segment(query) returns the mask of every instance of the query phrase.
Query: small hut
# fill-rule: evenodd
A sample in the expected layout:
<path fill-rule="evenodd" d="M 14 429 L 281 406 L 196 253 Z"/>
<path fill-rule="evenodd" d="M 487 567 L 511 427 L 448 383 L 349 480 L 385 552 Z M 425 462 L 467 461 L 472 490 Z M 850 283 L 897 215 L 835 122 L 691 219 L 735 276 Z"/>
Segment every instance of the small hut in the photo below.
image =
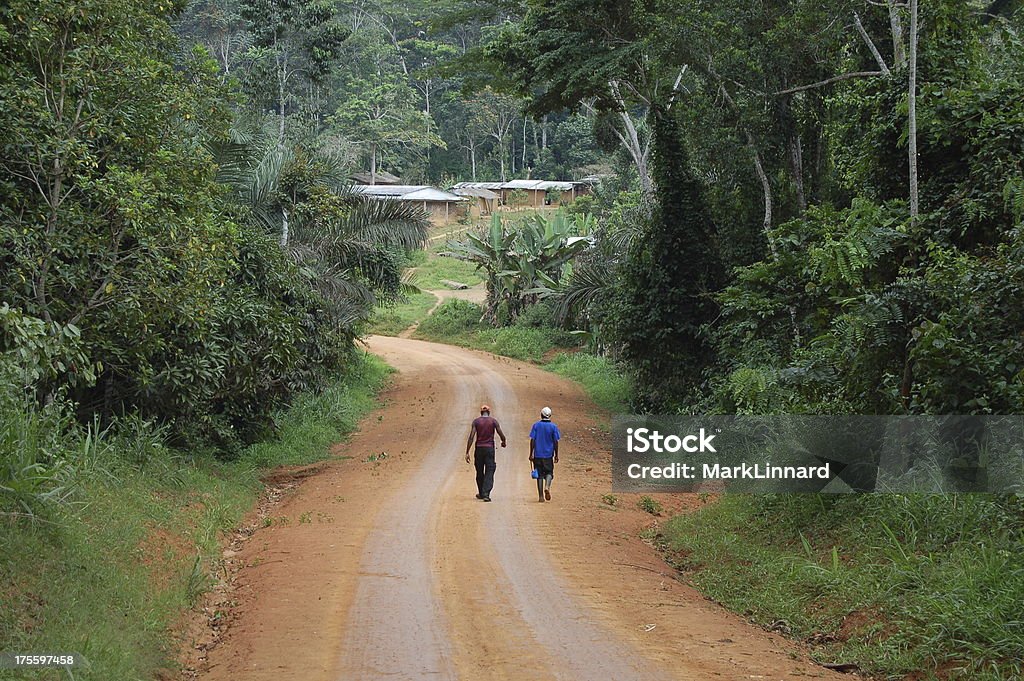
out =
<path fill-rule="evenodd" d="M 402 196 L 402 200 L 422 202 L 423 207 L 430 215 L 432 220 L 446 223 L 466 215 L 469 202 L 467 198 L 432 187 L 426 186 Z"/>
<path fill-rule="evenodd" d="M 517 207 L 527 207 L 538 208 L 545 205 L 545 191 L 536 187 L 542 182 L 538 180 L 512 180 L 501 184 L 501 199 L 503 205 Z"/>
<path fill-rule="evenodd" d="M 566 205 L 572 203 L 576 196 L 575 188 L 575 184 L 571 182 L 561 181 L 544 181 L 537 183 L 535 190 L 544 193 L 544 205 Z"/>
<path fill-rule="evenodd" d="M 469 207 L 470 213 L 472 217 L 478 217 L 491 214 L 496 210 L 499 201 L 500 195 L 492 190 L 481 187 L 461 187 L 457 186 L 452 189 L 452 193 L 459 196 L 465 197 L 470 200 Z"/>

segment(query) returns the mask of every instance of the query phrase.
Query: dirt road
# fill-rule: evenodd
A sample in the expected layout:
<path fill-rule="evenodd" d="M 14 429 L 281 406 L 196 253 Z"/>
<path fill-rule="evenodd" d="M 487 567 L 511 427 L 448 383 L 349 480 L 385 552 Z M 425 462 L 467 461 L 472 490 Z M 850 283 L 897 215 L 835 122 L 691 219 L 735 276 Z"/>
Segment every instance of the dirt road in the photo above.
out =
<path fill-rule="evenodd" d="M 653 519 L 635 508 L 636 500 L 623 496 L 614 507 L 600 501 L 611 488 L 606 439 L 592 415 L 593 408 L 573 384 L 531 366 L 482 353 L 407 339 L 372 337 L 368 347 L 400 371 L 381 411 L 368 419 L 353 440 L 335 450 L 339 459 L 297 485 L 237 553 L 226 554 L 234 585 L 220 601 L 229 627 L 198 666 L 198 677 L 207 681 L 425 679 L 568 679 L 572 680 L 841 678 L 808 662 L 804 651 L 729 614 L 674 579 L 654 550 L 639 539 L 639 530 Z M 509 438 L 509 449 L 500 450 L 492 504 L 476 500 L 473 469 L 463 461 L 468 425 L 482 402 L 490 404 Z M 538 504 L 527 458 L 529 426 L 544 405 L 550 406 L 564 435 L 551 503 Z M 699 501 L 683 496 L 665 501 L 678 506 Z"/>

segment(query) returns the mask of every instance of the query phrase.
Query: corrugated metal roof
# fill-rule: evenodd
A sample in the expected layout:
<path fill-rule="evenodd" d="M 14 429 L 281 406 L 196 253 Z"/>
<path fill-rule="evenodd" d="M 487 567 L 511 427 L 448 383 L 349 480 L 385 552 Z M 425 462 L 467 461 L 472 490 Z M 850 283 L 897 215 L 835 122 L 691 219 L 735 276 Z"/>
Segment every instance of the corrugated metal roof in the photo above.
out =
<path fill-rule="evenodd" d="M 539 180 L 513 180 L 507 182 L 502 185 L 502 188 L 516 190 L 532 190 L 537 189 L 537 185 L 542 182 Z"/>
<path fill-rule="evenodd" d="M 388 198 L 402 200 L 439 202 L 444 201 L 452 202 L 468 200 L 464 198 L 427 185 L 354 185 L 352 190 L 366 195 L 381 198 Z"/>
<path fill-rule="evenodd" d="M 475 188 L 493 190 L 502 188 L 502 182 L 461 182 L 454 185 L 453 188 L 457 189 L 468 188 Z"/>
<path fill-rule="evenodd" d="M 379 184 L 394 185 L 398 185 L 402 182 L 400 178 L 386 171 L 378 170 L 373 177 L 369 171 L 358 171 L 353 173 L 348 177 L 362 184 L 370 184 L 372 179 L 375 186 Z"/>
<path fill-rule="evenodd" d="M 499 194 L 485 188 L 469 187 L 457 187 L 453 189 L 453 193 L 462 196 L 471 196 L 491 200 L 499 198 Z"/>
<path fill-rule="evenodd" d="M 432 187 L 425 187 L 416 191 L 405 194 L 400 198 L 403 200 L 416 201 L 453 202 L 466 201 L 466 198 Z"/>
<path fill-rule="evenodd" d="M 353 190 L 364 194 L 376 196 L 403 196 L 407 194 L 429 188 L 427 185 L 354 185 Z"/>
<path fill-rule="evenodd" d="M 503 189 L 514 190 L 557 191 L 570 191 L 574 186 L 582 184 L 590 184 L 588 177 L 579 182 L 565 181 L 548 181 L 532 179 L 518 179 L 505 182 L 461 182 L 453 185 L 453 189 L 471 189 L 476 188 L 492 190 L 499 190 Z"/>
<path fill-rule="evenodd" d="M 548 181 L 542 181 L 537 183 L 535 189 L 547 191 L 569 191 L 573 189 L 574 185 L 572 182 Z"/>

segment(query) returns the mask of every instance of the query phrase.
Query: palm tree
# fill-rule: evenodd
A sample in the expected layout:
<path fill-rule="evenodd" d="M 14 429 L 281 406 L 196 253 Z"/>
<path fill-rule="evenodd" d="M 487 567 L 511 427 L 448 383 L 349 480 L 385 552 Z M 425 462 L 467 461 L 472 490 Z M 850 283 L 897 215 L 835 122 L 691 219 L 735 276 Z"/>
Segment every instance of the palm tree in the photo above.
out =
<path fill-rule="evenodd" d="M 558 324 L 572 325 L 589 330 L 594 337 L 599 336 L 597 319 L 601 310 L 611 304 L 619 277 L 617 273 L 623 262 L 623 258 L 643 237 L 642 222 L 629 220 L 610 229 L 606 226 L 591 228 L 592 246 L 575 258 L 568 280 L 548 297 L 554 302 Z"/>
<path fill-rule="evenodd" d="M 342 163 L 335 157 L 321 152 L 310 154 L 301 148 L 289 149 L 270 142 L 260 147 L 241 137 L 214 150 L 219 162 L 219 179 L 231 188 L 237 204 L 257 223 L 273 234 L 319 290 L 337 322 L 348 329 L 366 317 L 373 306 L 398 298 L 404 289 L 401 277 L 400 254 L 422 247 L 426 243 L 429 221 L 425 210 L 405 202 L 373 199 L 354 192 L 346 180 Z"/>

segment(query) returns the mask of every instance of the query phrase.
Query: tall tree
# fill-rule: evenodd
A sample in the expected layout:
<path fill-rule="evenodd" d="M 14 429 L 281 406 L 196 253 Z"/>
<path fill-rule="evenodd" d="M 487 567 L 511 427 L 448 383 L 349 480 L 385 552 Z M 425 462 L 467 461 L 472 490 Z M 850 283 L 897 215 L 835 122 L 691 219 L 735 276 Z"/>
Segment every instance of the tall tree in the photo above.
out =
<path fill-rule="evenodd" d="M 661 410 L 677 406 L 700 389 L 706 378 L 704 374 L 714 360 L 714 350 L 703 327 L 714 319 L 718 310 L 711 295 L 721 288 L 725 278 L 715 245 L 717 231 L 710 218 L 702 184 L 693 174 L 676 115 L 664 105 L 655 105 L 650 114 L 654 139 L 654 174 L 658 189 L 658 202 L 653 216 L 643 233 L 634 243 L 621 270 L 623 278 L 617 304 L 611 317 L 610 332 L 636 373 L 642 408 Z"/>
<path fill-rule="evenodd" d="M 371 177 L 371 184 L 375 184 L 380 160 L 388 153 L 400 149 L 415 151 L 424 150 L 432 146 L 444 147 L 445 143 L 435 132 L 429 114 L 416 107 L 413 90 L 404 79 L 381 75 L 370 79 L 351 79 L 346 84 L 348 96 L 332 118 L 332 124 L 341 133 L 366 147 Z"/>
<path fill-rule="evenodd" d="M 510 155 L 510 144 L 513 127 L 521 114 L 521 108 L 517 99 L 509 95 L 486 89 L 471 100 L 469 129 L 476 134 L 484 133 L 493 140 L 492 152 L 498 162 L 498 175 L 502 182 L 508 180 L 507 165 Z"/>
<path fill-rule="evenodd" d="M 322 84 L 329 73 L 349 32 L 338 13 L 337 5 L 331 0 L 242 0 L 242 15 L 249 22 L 254 46 L 249 51 L 249 59 L 256 67 L 250 75 L 249 84 L 254 92 L 263 92 L 263 96 L 274 102 L 279 119 L 278 144 L 284 147 L 288 106 L 295 90 Z M 265 74 L 269 74 L 274 87 L 268 91 L 266 87 Z"/>

